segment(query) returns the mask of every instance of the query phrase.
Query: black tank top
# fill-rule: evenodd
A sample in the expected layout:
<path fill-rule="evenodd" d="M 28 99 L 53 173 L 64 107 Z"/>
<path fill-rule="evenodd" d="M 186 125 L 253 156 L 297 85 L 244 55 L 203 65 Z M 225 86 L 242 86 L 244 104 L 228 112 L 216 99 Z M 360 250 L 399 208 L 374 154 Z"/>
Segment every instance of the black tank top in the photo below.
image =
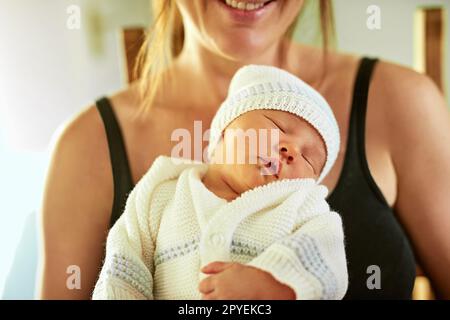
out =
<path fill-rule="evenodd" d="M 345 299 L 410 299 L 415 279 L 415 260 L 408 237 L 396 218 L 395 212 L 390 208 L 370 173 L 365 152 L 365 122 L 370 78 L 378 59 L 361 58 L 357 75 L 355 80 L 347 146 L 343 168 L 336 187 L 328 197 L 328 201 L 333 210 L 339 213 L 343 220 L 349 277 L 349 285 Z M 108 141 L 114 181 L 114 196 L 111 220 L 111 227 L 122 213 L 125 205 L 127 196 L 134 186 L 121 130 L 108 98 L 101 98 L 96 104 L 104 123 Z"/>

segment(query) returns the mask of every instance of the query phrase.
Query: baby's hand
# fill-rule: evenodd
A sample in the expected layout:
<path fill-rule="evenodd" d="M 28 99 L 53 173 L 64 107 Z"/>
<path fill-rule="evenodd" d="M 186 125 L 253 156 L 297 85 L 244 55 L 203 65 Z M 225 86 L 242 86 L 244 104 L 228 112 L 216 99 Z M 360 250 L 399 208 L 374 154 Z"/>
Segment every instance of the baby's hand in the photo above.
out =
<path fill-rule="evenodd" d="M 199 285 L 199 290 L 202 294 L 202 299 L 207 300 L 289 300 L 295 299 L 295 292 L 289 287 L 279 282 L 269 273 L 257 268 L 234 262 L 213 262 L 202 268 L 201 271 L 206 274 L 210 274 L 210 276 L 201 281 Z"/>

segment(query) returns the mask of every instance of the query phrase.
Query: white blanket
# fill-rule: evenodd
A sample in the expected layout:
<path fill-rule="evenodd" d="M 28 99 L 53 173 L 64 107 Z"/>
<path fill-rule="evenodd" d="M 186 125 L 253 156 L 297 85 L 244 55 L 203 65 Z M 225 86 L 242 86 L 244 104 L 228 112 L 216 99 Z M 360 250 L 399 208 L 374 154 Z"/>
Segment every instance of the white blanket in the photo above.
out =
<path fill-rule="evenodd" d="M 290 286 L 295 291 L 297 299 L 342 299 L 347 289 L 348 279 L 341 217 L 336 213 L 331 211 L 325 199 L 327 192 L 326 187 L 317 185 L 313 179 L 296 179 L 276 181 L 245 192 L 231 203 L 218 197 L 204 186 L 201 179 L 207 169 L 207 164 L 186 160 L 176 163 L 170 158 L 162 156 L 157 158 L 151 168 L 132 191 L 127 201 L 125 212 L 110 231 L 107 241 L 106 258 L 93 294 L 93 299 L 199 299 L 198 283 L 204 277 L 200 271 L 201 267 L 212 261 L 234 261 L 253 266 L 269 272 L 280 282 Z"/>

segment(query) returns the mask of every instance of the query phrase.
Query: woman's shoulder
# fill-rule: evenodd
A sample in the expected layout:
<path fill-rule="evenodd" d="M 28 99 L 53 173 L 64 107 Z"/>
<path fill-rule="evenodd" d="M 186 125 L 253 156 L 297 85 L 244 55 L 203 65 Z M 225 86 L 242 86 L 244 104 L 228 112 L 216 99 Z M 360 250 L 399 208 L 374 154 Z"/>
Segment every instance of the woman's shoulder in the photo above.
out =
<path fill-rule="evenodd" d="M 433 121 L 440 117 L 447 116 L 448 112 L 443 93 L 432 79 L 427 75 L 416 71 L 410 67 L 387 61 L 381 59 L 374 70 L 371 86 L 369 93 L 369 107 L 379 108 L 391 136 L 397 136 L 401 138 L 402 133 L 410 138 L 419 133 L 414 128 L 420 123 L 427 121 Z"/>
<path fill-rule="evenodd" d="M 107 150 L 107 138 L 104 123 L 97 107 L 96 102 L 83 108 L 60 126 L 55 135 L 54 143 L 61 145 L 72 145 L 77 147 L 81 151 L 85 151 L 97 155 L 105 154 Z M 131 113 L 129 109 L 136 108 L 129 102 L 134 96 L 134 88 L 130 87 L 107 97 L 119 123 L 123 122 L 127 113 Z"/>
<path fill-rule="evenodd" d="M 410 67 L 393 62 L 380 59 L 374 71 L 373 78 L 373 88 L 380 93 L 378 96 L 388 102 L 392 103 L 396 102 L 400 105 L 404 105 L 406 101 L 424 94 L 437 94 L 439 90 L 433 80 L 427 75 L 416 71 Z"/>
<path fill-rule="evenodd" d="M 428 75 L 418 72 L 412 68 L 401 64 L 373 56 L 364 56 L 346 53 L 334 52 L 330 56 L 330 68 L 333 74 L 337 77 L 342 73 L 349 72 L 349 70 L 358 70 L 360 63 L 364 57 L 379 59 L 373 70 L 369 91 L 369 105 L 374 105 L 378 109 L 388 115 L 394 116 L 398 112 L 402 113 L 406 111 L 421 107 L 423 102 L 428 101 L 427 104 L 442 102 L 443 96 L 434 82 Z"/>
<path fill-rule="evenodd" d="M 60 126 L 55 133 L 51 142 L 52 160 L 52 165 L 56 165 L 61 168 L 63 173 L 67 175 L 72 171 L 83 173 L 86 179 L 95 179 L 97 188 L 102 182 L 106 185 L 112 185 L 111 166 L 107 136 L 104 123 L 95 103 L 94 103 L 83 108 Z M 129 88 L 113 95 L 109 98 L 116 114 L 119 122 L 124 115 L 126 97 L 130 95 L 131 91 Z"/>
<path fill-rule="evenodd" d="M 103 123 L 95 105 L 95 104 L 85 107 L 60 126 L 54 135 L 52 143 L 53 157 L 56 157 L 70 165 L 71 162 L 76 162 L 79 166 L 84 164 L 92 166 L 98 165 L 98 168 L 102 167 L 104 160 L 108 154 L 107 140 Z M 97 161 L 80 161 L 84 158 L 95 158 Z"/>
<path fill-rule="evenodd" d="M 348 73 L 353 69 L 357 70 L 363 58 L 377 59 L 378 61 L 375 67 L 372 80 L 375 86 L 382 83 L 386 84 L 386 80 L 390 85 L 388 86 L 383 86 L 383 89 L 390 89 L 391 93 L 401 94 L 404 90 L 398 90 L 413 85 L 418 85 L 430 89 L 434 84 L 428 76 L 422 73 L 417 72 L 413 68 L 372 55 L 363 55 L 335 50 L 331 50 L 327 56 L 326 60 L 329 74 L 334 75 L 338 75 L 343 72 Z M 322 49 L 313 47 L 303 47 L 298 48 L 297 50 L 305 50 L 305 48 L 310 56 L 321 57 Z"/>
<path fill-rule="evenodd" d="M 429 76 L 418 72 L 408 67 L 394 63 L 381 60 L 374 73 L 372 87 L 369 97 L 369 101 L 372 105 L 381 110 L 386 127 L 387 132 L 389 132 L 391 149 L 397 150 L 406 148 L 406 143 L 423 141 L 424 145 L 430 139 L 439 139 L 449 128 L 449 116 L 447 104 L 445 100 L 443 92 Z M 399 152 L 400 157 L 406 156 L 405 152 Z M 413 149 L 413 144 L 409 146 Z"/>
<path fill-rule="evenodd" d="M 95 103 L 85 107 L 60 126 L 54 135 L 51 145 L 51 160 L 48 168 L 43 206 L 43 212 L 56 228 L 61 219 L 68 219 L 67 215 L 71 216 L 72 226 L 82 225 L 88 219 L 96 222 L 92 225 L 93 229 L 99 226 L 107 228 L 112 207 L 114 188 L 108 141 L 103 121 Z M 112 96 L 112 99 L 128 93 L 124 91 Z M 76 206 L 70 205 L 74 203 L 78 204 Z M 66 213 L 61 215 L 61 211 Z"/>
<path fill-rule="evenodd" d="M 368 119 L 368 123 L 376 123 L 379 130 L 386 132 L 390 144 L 402 146 L 405 140 L 413 140 L 422 133 L 415 129 L 419 124 L 428 123 L 439 123 L 438 118 L 448 118 L 448 112 L 443 93 L 429 76 L 419 72 L 408 66 L 373 56 L 366 56 L 370 58 L 379 58 L 374 68 L 370 84 L 368 98 L 368 115 L 373 119 Z M 334 65 L 335 75 L 347 71 L 356 63 L 357 70 L 363 56 L 341 53 L 335 53 L 332 59 Z"/>
<path fill-rule="evenodd" d="M 51 159 L 47 176 L 46 190 L 52 192 L 47 192 L 51 196 L 47 201 L 51 208 L 55 195 L 60 198 L 71 198 L 78 201 L 83 201 L 90 197 L 89 194 L 97 194 L 97 204 L 103 207 L 102 211 L 107 212 L 112 202 L 112 181 L 111 168 L 109 158 L 109 150 L 105 132 L 102 121 L 97 112 L 95 105 L 91 105 L 84 108 L 71 118 L 60 126 L 54 135 L 51 145 Z"/>

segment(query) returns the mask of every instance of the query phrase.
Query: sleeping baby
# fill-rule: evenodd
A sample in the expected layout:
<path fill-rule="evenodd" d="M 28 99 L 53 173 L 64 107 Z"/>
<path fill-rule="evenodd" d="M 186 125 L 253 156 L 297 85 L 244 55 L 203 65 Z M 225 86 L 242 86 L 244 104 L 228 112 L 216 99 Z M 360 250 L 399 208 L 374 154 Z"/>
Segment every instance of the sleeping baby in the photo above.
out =
<path fill-rule="evenodd" d="M 269 299 L 274 297 L 290 299 L 342 299 L 347 289 L 348 278 L 341 218 L 326 203 L 327 188 L 320 184 L 335 162 L 340 142 L 338 127 L 331 108 L 319 93 L 294 75 L 275 67 L 250 65 L 238 70 L 231 82 L 227 97 L 218 110 L 211 124 L 207 163 L 162 156 L 158 157 L 130 194 L 123 214 L 110 231 L 107 240 L 105 261 L 93 293 L 93 299 Z M 253 143 L 239 143 L 243 132 L 245 142 L 251 139 Z"/>

